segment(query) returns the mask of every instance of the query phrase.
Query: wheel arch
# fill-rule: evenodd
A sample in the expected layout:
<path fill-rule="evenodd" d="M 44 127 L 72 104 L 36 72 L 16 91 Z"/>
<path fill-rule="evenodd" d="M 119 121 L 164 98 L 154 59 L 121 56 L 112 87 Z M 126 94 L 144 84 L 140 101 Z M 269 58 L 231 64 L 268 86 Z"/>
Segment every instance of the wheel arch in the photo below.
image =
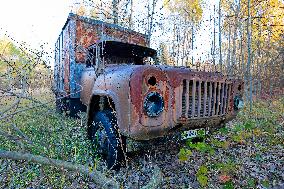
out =
<path fill-rule="evenodd" d="M 95 94 L 93 95 L 92 95 L 88 108 L 88 125 L 90 125 L 92 123 L 93 119 L 93 113 L 101 110 L 105 110 L 109 109 L 109 110 L 117 112 L 116 111 L 116 107 L 115 103 L 113 99 L 110 95 L 106 94 Z"/>
<path fill-rule="evenodd" d="M 111 111 L 115 111 L 115 117 L 117 122 L 117 126 L 119 130 L 119 131 L 122 135 L 127 136 L 129 135 L 129 108 L 128 101 L 122 100 L 117 92 L 112 90 L 104 90 L 96 89 L 98 90 L 94 90 L 91 97 L 88 105 L 87 116 L 87 120 L 88 128 L 92 123 L 92 119 L 94 112 L 105 109 L 109 108 Z M 103 104 L 103 109 L 101 109 L 102 107 L 100 107 L 100 101 Z"/>

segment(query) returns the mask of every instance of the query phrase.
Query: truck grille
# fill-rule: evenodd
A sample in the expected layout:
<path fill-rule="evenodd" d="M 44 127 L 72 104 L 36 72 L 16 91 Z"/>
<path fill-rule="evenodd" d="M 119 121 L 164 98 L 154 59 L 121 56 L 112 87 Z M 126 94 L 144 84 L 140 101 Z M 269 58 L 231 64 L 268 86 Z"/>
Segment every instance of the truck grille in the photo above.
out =
<path fill-rule="evenodd" d="M 182 104 L 182 117 L 187 118 L 197 118 L 204 117 L 217 116 L 227 114 L 229 101 L 232 88 L 232 84 L 224 82 L 211 81 L 191 80 L 183 80 Z"/>

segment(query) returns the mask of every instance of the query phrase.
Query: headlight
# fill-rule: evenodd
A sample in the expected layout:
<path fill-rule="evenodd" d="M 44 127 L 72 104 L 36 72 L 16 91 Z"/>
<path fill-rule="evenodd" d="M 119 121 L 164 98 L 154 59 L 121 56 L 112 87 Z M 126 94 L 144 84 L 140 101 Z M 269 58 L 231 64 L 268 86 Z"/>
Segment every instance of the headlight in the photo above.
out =
<path fill-rule="evenodd" d="M 235 96 L 234 101 L 234 110 L 238 110 L 242 108 L 243 108 L 244 104 L 244 103 L 241 96 Z"/>
<path fill-rule="evenodd" d="M 163 98 L 159 93 L 155 92 L 150 92 L 146 97 L 144 101 L 144 105 L 143 106 L 146 113 L 149 117 L 155 117 L 159 116 L 159 115 L 164 109 L 164 102 Z"/>

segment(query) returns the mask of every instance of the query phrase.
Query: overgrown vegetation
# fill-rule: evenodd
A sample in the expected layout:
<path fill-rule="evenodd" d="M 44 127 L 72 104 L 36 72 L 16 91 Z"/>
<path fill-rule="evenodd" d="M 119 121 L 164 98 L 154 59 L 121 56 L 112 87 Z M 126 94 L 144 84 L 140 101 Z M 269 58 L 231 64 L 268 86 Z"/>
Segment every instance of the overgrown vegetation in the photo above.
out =
<path fill-rule="evenodd" d="M 229 123 L 223 128 L 206 137 L 205 141 L 196 143 L 188 140 L 180 150 L 176 157 L 186 168 L 195 170 L 195 177 L 200 187 L 205 188 L 215 186 L 228 189 L 237 187 L 248 188 L 255 188 L 260 185 L 265 188 L 269 188 L 282 181 L 280 166 L 283 161 L 280 156 L 283 152 L 284 142 L 284 133 L 283 128 L 284 116 L 284 98 L 276 100 L 271 100 L 267 102 L 261 101 L 255 101 L 251 115 L 245 106 L 235 121 Z M 3 123 L 2 128 L 7 133 L 6 137 L 13 136 L 13 140 L 7 140 L 4 136 L 0 135 L 0 149 L 20 151 L 25 151 L 56 159 L 64 160 L 80 164 L 87 164 L 91 170 L 99 169 L 109 174 L 104 168 L 103 163 L 99 160 L 93 161 L 91 146 L 86 138 L 86 130 L 84 122 L 84 114 L 81 114 L 82 118 L 76 120 L 54 112 L 54 104 L 51 103 L 44 106 L 28 110 L 14 115 L 14 123 L 20 130 L 16 130 L 8 124 Z M 50 166 L 43 166 L 38 164 L 28 163 L 23 161 L 1 160 L 1 172 L 0 177 L 2 181 L 1 187 L 16 188 L 24 188 L 40 186 L 45 187 L 61 188 L 74 186 L 82 188 L 95 187 L 85 176 L 62 169 Z M 204 163 L 197 167 L 192 164 L 198 157 Z M 29 106 L 30 101 L 26 100 L 19 105 L 25 107 Z M 160 169 L 165 173 L 163 167 Z M 32 140 L 25 140 L 25 137 Z M 115 172 L 112 176 L 116 176 Z"/>
<path fill-rule="evenodd" d="M 110 177 L 114 177 L 123 188 L 141 188 L 153 176 L 153 183 L 161 182 L 160 188 L 261 188 L 284 187 L 283 169 L 284 139 L 284 98 L 272 99 L 273 95 L 283 95 L 283 61 L 284 57 L 283 42 L 283 1 L 276 0 L 268 1 L 220 0 L 219 4 L 198 0 L 166 0 L 138 1 L 96 1 L 82 0 L 74 6 L 78 14 L 116 24 L 148 34 L 149 42 L 153 48 L 160 46 L 160 61 L 165 64 L 195 68 L 199 70 L 218 71 L 242 78 L 245 82 L 245 100 L 254 102 L 251 110 L 247 106 L 240 112 L 236 120 L 229 123 L 223 128 L 211 134 L 202 142 L 186 141 L 183 147 L 170 149 L 165 143 L 163 151 L 159 150 L 141 153 L 135 157 L 129 157 L 129 166 L 117 173 L 106 170 L 103 161 L 93 158 L 92 147 L 86 137 L 85 115 L 81 113 L 81 119 L 74 120 L 56 112 L 53 95 L 50 90 L 52 79 L 52 71 L 43 56 L 48 56 L 42 46 L 37 50 L 30 49 L 26 43 L 19 43 L 11 37 L 0 39 L 0 149 L 36 155 L 88 166 L 90 172 L 98 170 Z M 56 166 L 45 165 L 19 160 L 0 159 L 0 188 L 99 188 L 88 176 Z M 163 181 L 159 171 L 152 173 L 153 164 L 157 164 L 163 174 Z M 210 44 L 207 49 L 202 49 L 206 42 Z M 45 87 L 49 90 L 37 91 Z M 209 28 L 210 32 L 202 32 Z"/>
<path fill-rule="evenodd" d="M 196 155 L 204 156 L 204 165 L 200 166 L 196 172 L 196 178 L 201 187 L 208 187 L 213 180 L 218 180 L 220 185 L 224 188 L 235 188 L 236 186 L 244 188 L 256 188 L 257 185 L 266 188 L 270 188 L 278 182 L 283 182 L 281 171 L 281 163 L 283 166 L 283 160 L 281 156 L 283 152 L 284 142 L 284 132 L 283 128 L 284 120 L 284 97 L 277 100 L 261 101 L 257 101 L 253 104 L 253 108 L 251 114 L 246 106 L 239 114 L 236 120 L 227 124 L 226 127 L 220 129 L 207 137 L 205 141 L 194 143 L 190 140 L 187 141 L 184 147 L 180 149 L 178 159 L 183 162 L 193 161 Z M 274 171 L 270 171 L 272 165 Z M 276 170 L 277 165 L 280 170 Z"/>
<path fill-rule="evenodd" d="M 76 120 L 55 112 L 53 101 L 42 106 L 33 108 L 14 115 L 12 125 L 16 125 L 13 127 L 9 121 L 5 123 L 1 122 L 1 132 L 5 132 L 5 134 L 0 136 L 0 149 L 15 151 L 28 152 L 37 155 L 41 155 L 50 158 L 63 160 L 79 164 L 88 164 L 91 170 L 96 168 L 96 162 L 93 163 L 93 159 L 91 146 L 86 136 L 86 130 L 84 122 L 84 115 L 81 113 L 82 119 Z M 48 166 L 44 166 L 22 162 L 16 162 L 1 160 L 1 176 L 2 183 L 0 187 L 17 188 L 26 188 L 33 184 L 37 183 L 46 187 L 61 188 L 64 186 L 71 186 L 70 177 L 77 177 L 75 173 L 73 174 L 69 173 L 65 170 L 61 170 L 57 168 Z M 34 102 L 28 100 L 24 100 L 19 104 L 19 108 L 34 106 Z M 5 108 L 4 103 L 8 106 L 7 101 L 12 103 L 13 98 L 0 99 L 1 108 Z M 45 93 L 46 97 L 39 97 L 39 98 L 43 104 L 43 98 L 48 98 L 44 101 L 54 98 L 52 93 Z"/>

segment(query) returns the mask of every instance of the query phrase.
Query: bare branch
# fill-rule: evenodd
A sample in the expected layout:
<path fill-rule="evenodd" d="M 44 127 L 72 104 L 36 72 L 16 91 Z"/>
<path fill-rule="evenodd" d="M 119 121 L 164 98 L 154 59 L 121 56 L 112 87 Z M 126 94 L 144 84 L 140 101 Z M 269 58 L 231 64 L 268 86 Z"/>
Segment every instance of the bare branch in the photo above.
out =
<path fill-rule="evenodd" d="M 12 151 L 0 150 L 0 158 L 16 160 L 24 160 L 31 163 L 38 163 L 44 165 L 55 166 L 55 167 L 67 169 L 72 171 L 79 172 L 85 175 L 90 177 L 93 181 L 101 187 L 104 188 L 119 188 L 119 184 L 115 181 L 112 179 L 108 178 L 102 173 L 96 170 L 95 170 L 91 172 L 89 171 L 89 167 L 82 165 L 78 164 L 74 164 L 70 162 L 54 159 L 48 158 L 41 156 L 35 155 L 28 153 L 24 153 L 16 152 Z"/>
<path fill-rule="evenodd" d="M 7 108 L 5 109 L 1 112 L 0 111 L 0 115 L 4 115 L 3 114 L 9 111 L 15 107 L 19 104 L 20 100 L 18 97 L 17 100 L 15 100 L 13 104 Z"/>

